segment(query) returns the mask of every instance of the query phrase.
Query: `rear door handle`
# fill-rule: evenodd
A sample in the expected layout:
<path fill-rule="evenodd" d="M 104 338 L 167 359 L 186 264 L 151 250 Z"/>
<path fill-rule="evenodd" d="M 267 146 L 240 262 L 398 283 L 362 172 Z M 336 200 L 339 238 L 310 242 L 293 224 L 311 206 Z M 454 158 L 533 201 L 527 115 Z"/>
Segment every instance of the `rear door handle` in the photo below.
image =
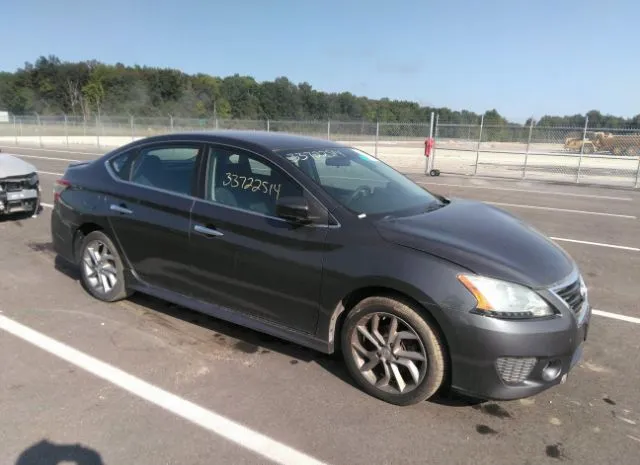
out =
<path fill-rule="evenodd" d="M 111 204 L 110 206 L 110 210 L 113 211 L 124 214 L 131 214 L 134 212 L 133 211 L 125 207 L 119 205 Z"/>
<path fill-rule="evenodd" d="M 216 237 L 223 236 L 223 233 L 215 229 L 210 228 L 200 225 L 194 225 L 194 230 L 199 233 L 204 235 Z"/>

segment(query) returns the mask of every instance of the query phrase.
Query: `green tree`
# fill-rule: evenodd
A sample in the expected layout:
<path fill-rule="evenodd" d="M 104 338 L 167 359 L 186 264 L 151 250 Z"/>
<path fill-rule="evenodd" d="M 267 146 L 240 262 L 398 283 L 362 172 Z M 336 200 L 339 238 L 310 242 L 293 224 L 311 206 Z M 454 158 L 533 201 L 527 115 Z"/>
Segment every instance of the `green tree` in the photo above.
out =
<path fill-rule="evenodd" d="M 86 102 L 88 103 L 88 108 L 100 114 L 101 105 L 104 99 L 105 94 L 103 85 L 101 81 L 97 79 L 91 79 L 82 89 L 82 93 Z M 89 113 L 85 111 L 85 116 L 89 116 Z"/>
<path fill-rule="evenodd" d="M 53 55 L 38 57 L 33 64 L 28 62 L 13 73 L 0 73 L 0 108 L 19 114 L 37 112 L 43 115 L 64 113 L 89 117 L 94 111 L 114 115 L 163 116 L 171 115 L 207 119 L 213 118 L 337 120 L 358 121 L 364 132 L 367 122 L 413 122 L 428 123 L 432 110 L 439 115 L 440 135 L 444 137 L 476 137 L 481 114 L 462 109 L 432 108 L 407 100 L 371 99 L 348 92 L 329 93 L 316 90 L 307 82 L 296 84 L 282 76 L 273 81 L 257 82 L 253 77 L 238 75 L 220 77 L 203 74 L 188 75 L 176 69 L 164 68 L 104 64 L 97 61 L 65 62 Z M 584 115 L 546 115 L 534 124 L 538 127 L 563 127 L 582 128 L 588 115 L 590 128 L 601 127 L 615 128 L 640 127 L 640 115 L 627 119 L 593 110 Z M 485 127 L 484 140 L 522 140 L 530 122 L 515 125 L 493 108 L 484 113 Z M 408 135 L 411 127 L 398 125 L 387 129 L 397 135 L 401 129 Z M 417 125 L 416 136 L 423 137 L 424 128 Z"/>

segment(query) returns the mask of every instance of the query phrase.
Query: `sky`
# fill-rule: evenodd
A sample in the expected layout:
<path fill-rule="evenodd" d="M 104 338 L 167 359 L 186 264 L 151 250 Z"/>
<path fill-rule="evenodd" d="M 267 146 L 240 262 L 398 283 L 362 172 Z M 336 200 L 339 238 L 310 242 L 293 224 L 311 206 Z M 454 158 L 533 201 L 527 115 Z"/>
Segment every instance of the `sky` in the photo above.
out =
<path fill-rule="evenodd" d="M 191 74 L 200 72 L 224 77 L 232 74 L 250 75 L 263 82 L 283 75 L 296 83 L 307 82 L 317 89 L 330 92 L 348 91 L 366 97 L 411 100 L 426 105 L 479 112 L 494 109 L 515 121 L 547 114 L 559 115 L 584 113 L 595 108 L 603 113 L 629 117 L 640 113 L 638 29 L 639 0 L 542 0 L 532 1 L 500 0 L 246 0 L 223 1 L 217 0 L 3 0 L 0 71 L 14 71 L 42 55 L 55 55 L 64 61 L 95 60 L 111 64 L 142 65 L 176 68 Z"/>

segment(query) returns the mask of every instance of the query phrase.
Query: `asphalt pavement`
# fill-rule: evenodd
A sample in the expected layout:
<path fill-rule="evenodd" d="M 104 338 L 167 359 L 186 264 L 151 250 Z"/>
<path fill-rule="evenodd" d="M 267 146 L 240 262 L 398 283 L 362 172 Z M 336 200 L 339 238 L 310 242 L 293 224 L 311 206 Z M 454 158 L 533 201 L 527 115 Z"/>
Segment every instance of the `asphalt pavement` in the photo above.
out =
<path fill-rule="evenodd" d="M 535 397 L 519 401 L 478 403 L 452 394 L 412 407 L 396 407 L 374 399 L 353 386 L 338 356 L 328 356 L 141 295 L 116 304 L 103 304 L 88 296 L 77 280 L 77 272 L 57 260 L 51 249 L 48 206 L 37 218 L 12 218 L 0 222 L 0 463 L 24 465 L 33 456 L 58 456 L 91 464 L 246 464 L 262 463 L 391 464 L 575 464 L 637 463 L 640 452 L 640 197 L 638 190 L 446 176 L 413 178 L 439 194 L 488 201 L 517 215 L 554 239 L 574 257 L 585 274 L 595 312 L 583 358 L 565 383 Z M 52 203 L 53 184 L 71 160 L 92 159 L 95 153 L 2 147 L 3 151 L 21 154 L 40 170 L 44 205 Z"/>

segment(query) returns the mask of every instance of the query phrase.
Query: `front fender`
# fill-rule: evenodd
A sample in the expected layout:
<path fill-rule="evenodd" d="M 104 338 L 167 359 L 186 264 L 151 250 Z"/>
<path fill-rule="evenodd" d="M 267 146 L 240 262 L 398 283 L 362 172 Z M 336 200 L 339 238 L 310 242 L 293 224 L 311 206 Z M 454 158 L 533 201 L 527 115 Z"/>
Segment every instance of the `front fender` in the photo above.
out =
<path fill-rule="evenodd" d="M 392 292 L 409 298 L 414 301 L 434 318 L 448 340 L 455 337 L 452 321 L 473 308 L 476 304 L 475 299 L 460 283 L 457 278 L 458 274 L 467 270 L 455 264 L 419 251 L 396 245 L 386 245 L 382 247 L 375 247 L 370 250 L 366 247 L 348 247 L 329 253 L 325 260 L 321 296 L 321 310 L 318 322 L 317 336 L 328 341 L 332 352 L 336 337 L 337 321 L 343 312 L 350 296 Z"/>

